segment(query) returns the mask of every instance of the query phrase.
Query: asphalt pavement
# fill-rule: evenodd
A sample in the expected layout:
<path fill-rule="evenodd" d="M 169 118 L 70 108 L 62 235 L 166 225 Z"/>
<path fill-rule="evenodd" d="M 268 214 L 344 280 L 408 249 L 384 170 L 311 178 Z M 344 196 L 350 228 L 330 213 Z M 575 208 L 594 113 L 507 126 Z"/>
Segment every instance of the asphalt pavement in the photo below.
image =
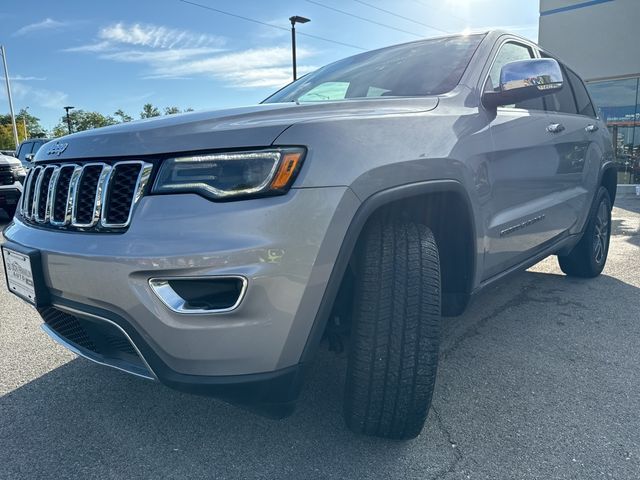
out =
<path fill-rule="evenodd" d="M 0 479 L 73 478 L 83 479 L 186 478 L 245 479 L 591 479 L 640 479 L 640 199 L 621 200 L 614 210 L 613 235 L 608 263 L 603 275 L 593 281 L 565 278 L 553 257 L 481 293 L 462 317 L 445 319 L 440 364 L 432 408 L 424 431 L 415 441 L 395 442 L 358 436 L 346 430 L 340 413 L 346 358 L 322 348 L 294 416 L 284 420 L 269 420 L 216 400 L 184 394 L 81 359 L 52 342 L 40 329 L 41 320 L 30 306 L 0 288 Z"/>

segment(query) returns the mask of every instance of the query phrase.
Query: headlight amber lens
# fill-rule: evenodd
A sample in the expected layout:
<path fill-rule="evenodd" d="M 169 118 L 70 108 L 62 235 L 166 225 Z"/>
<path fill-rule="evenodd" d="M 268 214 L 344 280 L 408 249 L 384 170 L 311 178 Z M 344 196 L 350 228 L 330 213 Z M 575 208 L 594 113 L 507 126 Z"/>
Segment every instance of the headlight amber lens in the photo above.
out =
<path fill-rule="evenodd" d="M 290 186 L 304 154 L 303 149 L 276 149 L 270 150 L 197 155 L 171 158 L 164 161 L 154 184 L 153 193 L 196 193 L 212 199 L 224 199 L 235 197 L 285 193 Z"/>

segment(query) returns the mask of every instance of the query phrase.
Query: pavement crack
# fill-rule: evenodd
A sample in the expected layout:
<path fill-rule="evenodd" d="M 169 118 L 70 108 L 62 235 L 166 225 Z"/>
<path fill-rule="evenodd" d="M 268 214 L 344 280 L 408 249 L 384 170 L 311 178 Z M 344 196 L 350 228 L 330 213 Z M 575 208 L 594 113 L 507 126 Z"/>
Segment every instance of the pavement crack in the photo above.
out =
<path fill-rule="evenodd" d="M 448 474 L 453 473 L 458 465 L 463 459 L 463 455 L 456 441 L 453 440 L 451 432 L 445 426 L 441 416 L 435 407 L 431 406 L 431 410 L 435 418 L 437 427 L 443 435 L 445 439 L 450 445 L 453 451 L 454 457 L 450 464 L 436 473 L 432 480 L 439 480 L 445 478 Z"/>
<path fill-rule="evenodd" d="M 537 301 L 530 294 L 530 290 L 536 290 L 535 281 L 528 284 L 524 285 L 520 292 L 505 303 L 497 307 L 490 313 L 486 316 L 482 317 L 468 328 L 457 338 L 453 342 L 448 348 L 441 350 L 440 359 L 446 359 L 462 345 L 468 339 L 480 334 L 480 329 L 486 325 L 491 320 L 513 307 L 518 306 L 526 302 Z"/>

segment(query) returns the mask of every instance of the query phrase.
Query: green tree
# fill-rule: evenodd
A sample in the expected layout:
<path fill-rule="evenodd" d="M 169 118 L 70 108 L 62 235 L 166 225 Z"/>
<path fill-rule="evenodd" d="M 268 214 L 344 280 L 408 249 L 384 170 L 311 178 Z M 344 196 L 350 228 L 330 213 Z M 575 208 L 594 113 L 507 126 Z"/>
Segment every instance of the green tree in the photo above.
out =
<path fill-rule="evenodd" d="M 140 118 L 142 119 L 156 117 L 161 115 L 161 114 L 158 108 L 154 106 L 150 103 L 148 103 L 143 106 L 143 109 L 140 114 Z"/>
<path fill-rule="evenodd" d="M 16 116 L 16 124 L 19 142 L 23 141 L 26 137 L 25 126 L 29 138 L 40 137 L 46 136 L 46 133 L 40 124 L 38 118 L 30 114 L 23 108 Z M 0 115 L 0 148 L 5 149 L 11 149 L 15 148 L 11 117 L 9 113 Z"/>
<path fill-rule="evenodd" d="M 164 112 L 165 115 L 169 115 L 181 113 L 181 111 L 178 107 L 174 106 L 170 107 L 165 107 Z"/>
<path fill-rule="evenodd" d="M 115 113 L 114 111 L 114 116 L 116 117 L 123 123 L 129 122 L 133 120 L 133 117 L 125 113 L 122 109 L 118 109 Z"/>
<path fill-rule="evenodd" d="M 79 109 L 70 112 L 69 117 L 70 117 L 72 133 L 116 124 L 118 123 L 113 117 L 96 112 L 86 111 Z M 61 117 L 59 124 L 53 128 L 53 135 L 57 137 L 68 134 L 67 120 L 66 115 Z"/>

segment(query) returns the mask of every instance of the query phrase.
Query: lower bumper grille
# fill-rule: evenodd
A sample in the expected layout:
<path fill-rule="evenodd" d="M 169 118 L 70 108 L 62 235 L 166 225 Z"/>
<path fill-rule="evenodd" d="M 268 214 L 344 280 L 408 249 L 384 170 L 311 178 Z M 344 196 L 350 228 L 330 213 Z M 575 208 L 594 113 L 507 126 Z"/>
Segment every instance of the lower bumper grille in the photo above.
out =
<path fill-rule="evenodd" d="M 100 319 L 88 319 L 68 313 L 54 307 L 49 307 L 38 310 L 45 323 L 45 331 L 57 341 L 78 354 L 95 362 L 116 368 L 143 377 L 153 379 L 153 374 L 131 341 L 121 328 L 109 321 Z"/>

